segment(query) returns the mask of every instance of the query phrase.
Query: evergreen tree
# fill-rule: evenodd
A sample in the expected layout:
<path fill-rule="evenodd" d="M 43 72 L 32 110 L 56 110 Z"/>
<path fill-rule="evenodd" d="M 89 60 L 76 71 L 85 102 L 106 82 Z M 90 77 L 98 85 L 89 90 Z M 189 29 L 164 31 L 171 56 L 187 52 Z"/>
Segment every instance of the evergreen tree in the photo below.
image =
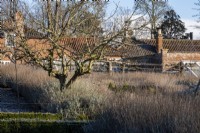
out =
<path fill-rule="evenodd" d="M 169 10 L 171 11 L 167 11 L 165 17 L 164 15 L 164 19 L 161 25 L 161 28 L 163 33 L 163 37 L 169 39 L 176 39 L 181 38 L 186 30 L 186 29 L 184 24 L 185 23 L 180 20 L 180 16 L 176 14 L 177 13 L 173 10 Z"/>

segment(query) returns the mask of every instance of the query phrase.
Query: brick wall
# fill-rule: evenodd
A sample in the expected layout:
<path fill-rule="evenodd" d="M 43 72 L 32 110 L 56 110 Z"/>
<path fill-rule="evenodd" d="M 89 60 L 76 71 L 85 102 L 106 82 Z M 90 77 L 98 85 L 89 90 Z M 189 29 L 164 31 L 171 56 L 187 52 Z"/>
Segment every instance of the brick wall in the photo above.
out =
<path fill-rule="evenodd" d="M 0 38 L 0 48 L 4 47 L 5 43 L 5 39 L 4 38 Z"/>
<path fill-rule="evenodd" d="M 163 71 L 166 70 L 167 70 L 175 66 L 176 65 L 178 65 L 181 61 L 185 60 L 190 61 L 200 61 L 200 53 L 168 53 L 168 50 L 167 49 L 163 49 L 162 52 L 162 59 Z"/>
<path fill-rule="evenodd" d="M 66 48 L 65 53 L 69 55 L 72 53 L 76 52 L 76 50 L 79 52 L 84 52 L 85 45 L 88 44 L 88 43 L 92 45 L 94 41 L 91 40 L 93 39 L 81 38 L 68 38 L 61 40 L 59 43 L 59 45 L 63 45 Z M 48 50 L 51 49 L 52 45 L 49 43 L 47 39 L 28 39 L 27 42 L 26 42 L 30 50 L 37 56 L 42 57 L 44 58 L 48 56 L 49 54 Z M 0 39 L 0 49 L 2 50 L 6 50 L 4 49 L 11 48 L 12 50 L 12 47 L 5 47 L 5 39 L 1 38 Z M 58 51 L 54 51 L 54 59 L 58 59 L 59 58 L 57 52 Z M 16 39 L 15 42 L 17 46 L 20 42 L 21 44 L 20 40 Z M 1 60 L 5 60 L 5 55 L 3 55 L 1 59 Z M 7 53 L 10 54 L 12 53 Z"/>

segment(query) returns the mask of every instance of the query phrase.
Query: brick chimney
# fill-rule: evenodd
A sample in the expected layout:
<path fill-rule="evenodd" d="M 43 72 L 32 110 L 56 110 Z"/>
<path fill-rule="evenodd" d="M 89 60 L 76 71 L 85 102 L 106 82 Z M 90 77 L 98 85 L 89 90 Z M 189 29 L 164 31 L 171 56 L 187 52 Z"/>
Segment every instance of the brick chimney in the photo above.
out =
<path fill-rule="evenodd" d="M 16 28 L 15 26 L 16 30 L 15 32 L 17 33 L 14 33 L 18 36 L 24 36 L 24 23 L 23 14 L 19 11 L 17 12 L 16 12 L 15 16 L 16 24 Z"/>
<path fill-rule="evenodd" d="M 161 29 L 159 27 L 158 31 L 157 40 L 156 39 L 157 45 L 157 53 L 161 53 L 161 51 L 163 48 L 163 38 Z"/>

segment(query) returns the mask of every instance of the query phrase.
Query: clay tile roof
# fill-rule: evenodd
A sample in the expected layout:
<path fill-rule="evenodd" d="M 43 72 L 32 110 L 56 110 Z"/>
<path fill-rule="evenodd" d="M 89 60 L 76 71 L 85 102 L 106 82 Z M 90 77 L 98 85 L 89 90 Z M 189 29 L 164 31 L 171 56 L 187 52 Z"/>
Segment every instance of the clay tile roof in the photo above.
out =
<path fill-rule="evenodd" d="M 164 40 L 163 42 L 163 46 L 165 49 L 169 49 L 169 52 L 200 52 L 200 41 L 198 40 Z"/>
<path fill-rule="evenodd" d="M 134 38 L 130 44 L 125 44 L 120 47 L 119 48 L 114 50 L 110 50 L 110 52 L 106 53 L 106 55 L 113 56 L 118 56 L 128 58 L 138 57 L 152 55 L 156 54 L 156 39 L 148 39 L 134 40 Z M 170 53 L 177 52 L 190 52 L 188 53 L 195 52 L 200 52 L 200 40 L 178 40 L 168 39 L 164 39 L 163 42 L 163 47 L 164 49 L 168 49 Z"/>
<path fill-rule="evenodd" d="M 122 45 L 118 48 L 107 53 L 105 54 L 111 56 L 113 55 L 118 56 L 125 58 L 130 58 L 144 56 L 152 55 L 156 54 L 156 51 L 155 46 L 149 45 L 150 44 L 141 43 L 140 41 L 132 40 L 132 42 L 128 44 L 124 44 Z"/>
<path fill-rule="evenodd" d="M 132 43 L 124 45 L 121 49 L 122 52 L 123 50 L 123 57 L 129 58 L 143 56 L 153 55 L 157 53 L 156 52 L 155 46 L 150 45 L 142 43 L 138 42 L 140 41 L 133 40 Z"/>
<path fill-rule="evenodd" d="M 39 32 L 34 29 L 30 28 L 26 26 L 24 26 L 24 30 L 25 36 L 29 39 L 44 39 L 45 37 L 45 35 Z"/>
<path fill-rule="evenodd" d="M 173 53 L 174 52 L 200 52 L 200 40 L 180 40 L 168 39 L 164 39 L 163 42 L 163 47 L 164 49 L 168 49 L 169 51 L 169 52 Z M 144 40 L 140 40 L 141 43 L 148 44 L 155 47 L 156 45 L 156 41 L 155 39 L 151 39 L 147 40 L 148 39 Z"/>
<path fill-rule="evenodd" d="M 119 49 L 111 47 L 112 46 L 108 46 L 105 51 L 105 56 L 118 57 L 122 57 L 123 55 L 123 54 Z"/>
<path fill-rule="evenodd" d="M 136 41 L 140 42 L 139 43 L 143 44 L 147 44 L 155 47 L 156 45 L 156 40 L 154 39 L 141 39 Z"/>
<path fill-rule="evenodd" d="M 65 48 L 72 52 L 74 52 L 74 54 L 77 54 L 82 53 L 88 50 L 92 50 L 90 49 L 94 48 L 96 40 L 93 38 L 78 37 L 76 38 L 64 38 L 59 41 L 61 42 L 59 43 L 64 44 Z"/>
<path fill-rule="evenodd" d="M 60 40 L 60 44 L 64 44 L 65 48 L 71 52 L 76 55 L 81 54 L 89 50 L 91 51 L 94 50 L 96 42 L 99 40 L 97 39 L 92 37 L 90 38 L 81 37 L 73 38 L 67 37 L 69 38 L 64 38 Z M 108 46 L 107 46 L 104 52 L 105 54 L 105 56 L 120 56 L 121 58 L 122 54 L 122 51 L 112 47 Z M 98 52 L 100 51 L 95 51 Z"/>

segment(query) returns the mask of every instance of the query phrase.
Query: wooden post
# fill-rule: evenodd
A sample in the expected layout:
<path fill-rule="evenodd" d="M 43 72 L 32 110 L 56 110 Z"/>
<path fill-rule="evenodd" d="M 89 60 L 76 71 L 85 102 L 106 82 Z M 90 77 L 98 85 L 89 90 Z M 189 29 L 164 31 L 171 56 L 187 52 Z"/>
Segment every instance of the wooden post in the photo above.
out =
<path fill-rule="evenodd" d="M 125 70 L 125 64 L 123 62 L 122 67 L 122 71 L 124 74 Z"/>
<path fill-rule="evenodd" d="M 183 73 L 184 68 L 184 64 L 181 62 L 180 61 L 179 70 L 179 74 L 182 75 Z"/>
<path fill-rule="evenodd" d="M 109 63 L 108 67 L 109 65 L 109 72 L 112 72 L 112 62 L 111 61 L 107 62 Z"/>

